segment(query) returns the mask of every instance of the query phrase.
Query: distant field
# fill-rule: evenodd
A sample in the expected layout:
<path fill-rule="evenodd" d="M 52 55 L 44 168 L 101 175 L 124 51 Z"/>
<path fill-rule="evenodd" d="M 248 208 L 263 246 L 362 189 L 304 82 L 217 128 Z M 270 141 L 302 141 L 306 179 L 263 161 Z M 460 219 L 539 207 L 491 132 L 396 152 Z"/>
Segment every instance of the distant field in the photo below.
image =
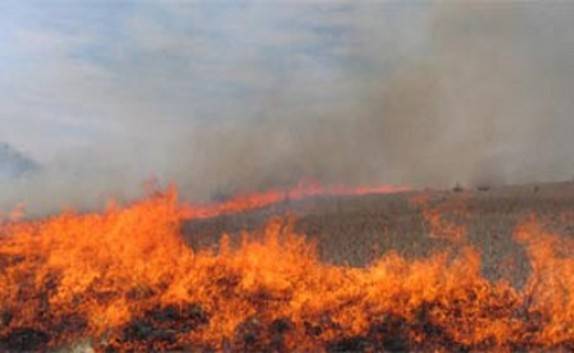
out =
<path fill-rule="evenodd" d="M 319 252 L 324 261 L 361 267 L 392 249 L 407 257 L 421 257 L 442 249 L 456 249 L 468 244 L 481 250 L 483 273 L 490 279 L 506 278 L 519 288 L 529 273 L 529 266 L 522 247 L 514 242 L 512 235 L 517 223 L 536 213 L 547 228 L 566 236 L 574 235 L 574 217 L 562 217 L 574 212 L 574 182 L 497 187 L 484 191 L 473 190 L 453 191 L 429 190 L 389 195 L 373 195 L 346 197 L 320 197 L 294 202 L 286 202 L 262 209 L 245 213 L 189 222 L 184 227 L 188 242 L 195 249 L 216 246 L 221 233 L 229 233 L 235 240 L 240 230 L 252 230 L 260 227 L 271 216 L 291 215 L 295 220 L 298 231 L 317 241 Z M 451 223 L 466 226 L 468 233 L 464 241 L 456 242 L 447 237 L 433 236 L 432 231 L 422 214 L 422 209 L 436 209 Z M 427 201 L 422 205 L 413 203 L 413 199 L 424 197 Z"/>

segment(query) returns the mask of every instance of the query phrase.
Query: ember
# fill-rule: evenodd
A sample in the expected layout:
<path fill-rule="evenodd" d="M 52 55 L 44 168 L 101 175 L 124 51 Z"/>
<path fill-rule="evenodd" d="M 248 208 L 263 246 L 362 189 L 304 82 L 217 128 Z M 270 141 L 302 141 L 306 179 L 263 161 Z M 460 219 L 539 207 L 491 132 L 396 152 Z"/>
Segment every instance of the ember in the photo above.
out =
<path fill-rule="evenodd" d="M 479 252 L 462 242 L 460 253 L 440 252 L 424 259 L 410 260 L 391 252 L 364 268 L 332 265 L 321 261 L 317 255 L 314 244 L 295 231 L 291 220 L 270 219 L 264 229 L 244 235 L 240 246 L 231 246 L 227 236 L 222 237 L 219 251 L 205 250 L 193 251 L 185 243 L 180 233 L 180 222 L 190 215 L 188 207 L 179 205 L 174 189 L 125 207 L 113 206 L 101 213 L 77 214 L 71 212 L 40 220 L 4 222 L 0 231 L 0 349 L 4 351 L 45 351 L 89 340 L 97 352 L 187 351 L 194 352 L 374 352 L 549 351 L 574 347 L 574 281 L 574 262 L 559 251 L 570 244 L 543 229 L 532 216 L 516 229 L 515 239 L 526 248 L 533 270 L 525 286 L 517 290 L 505 281 L 489 281 L 481 275 Z M 446 222 L 431 222 L 438 217 L 433 211 L 427 214 L 433 229 Z M 222 207 L 219 211 L 226 212 L 232 208 Z M 465 236 L 453 238 L 460 243 Z"/>

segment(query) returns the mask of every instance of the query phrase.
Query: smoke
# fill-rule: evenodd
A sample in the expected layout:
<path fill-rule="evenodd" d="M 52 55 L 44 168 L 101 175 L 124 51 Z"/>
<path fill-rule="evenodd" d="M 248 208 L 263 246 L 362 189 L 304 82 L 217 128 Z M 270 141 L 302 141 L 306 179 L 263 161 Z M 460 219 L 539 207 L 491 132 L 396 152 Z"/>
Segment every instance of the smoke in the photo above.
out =
<path fill-rule="evenodd" d="M 574 172 L 571 135 L 574 130 L 572 90 L 574 82 L 574 5 L 563 3 L 438 2 L 425 5 L 359 2 L 334 6 L 312 4 L 323 16 L 316 25 L 331 24 L 328 39 L 343 45 L 333 46 L 328 54 L 340 58 L 336 63 L 295 55 L 275 63 L 272 75 L 259 67 L 260 62 L 253 59 L 253 48 L 237 49 L 239 61 L 225 64 L 224 76 L 239 76 L 262 87 L 245 100 L 227 100 L 207 95 L 202 104 L 220 108 L 225 113 L 208 119 L 157 119 L 158 115 L 182 116 L 197 115 L 203 108 L 185 106 L 185 96 L 177 97 L 170 109 L 144 109 L 138 104 L 144 104 L 146 82 L 168 90 L 166 82 L 149 81 L 137 72 L 130 73 L 143 79 L 130 87 L 132 96 L 120 95 L 135 107 L 130 111 L 123 103 L 119 120 L 129 136 L 59 156 L 34 175 L 0 186 L 1 205 L 12 205 L 21 200 L 40 212 L 63 206 L 91 207 L 110 197 L 130 199 L 141 193 L 141 182 L 150 178 L 177 184 L 187 199 L 206 200 L 218 195 L 292 185 L 303 179 L 329 184 L 372 184 L 391 183 L 416 186 L 450 187 L 458 182 L 467 185 L 519 183 L 570 179 Z M 245 8 L 247 19 L 260 18 L 274 6 L 255 3 Z M 155 35 L 163 50 L 180 50 L 178 46 L 168 45 Z M 252 41 L 262 40 L 256 32 L 241 33 Z M 325 41 L 324 36 L 298 38 L 299 41 Z M 300 5 L 281 6 L 280 14 Z M 178 55 L 190 55 L 186 48 Z"/>
<path fill-rule="evenodd" d="M 236 124 L 222 129 L 218 125 L 214 130 L 193 138 L 193 150 L 201 150 L 201 175 L 196 179 L 213 181 L 216 186 L 239 190 L 293 183 L 302 178 L 312 178 L 327 183 L 394 183 L 419 186 L 449 187 L 458 182 L 468 186 L 564 180 L 574 176 L 571 134 L 574 130 L 573 103 L 569 97 L 573 84 L 574 27 L 569 19 L 574 13 L 574 6 L 562 4 L 447 2 L 434 5 L 429 23 L 429 33 L 424 38 L 427 47 L 415 55 L 403 58 L 390 74 L 381 72 L 379 77 L 356 83 L 352 105 L 334 104 L 315 116 L 305 112 L 298 116 L 297 109 L 291 108 L 287 112 L 270 109 L 266 115 L 273 118 L 249 124 Z M 375 47 L 358 48 L 370 63 L 382 63 L 388 56 L 389 46 Z M 357 43 L 377 43 L 377 38 L 386 34 L 370 29 L 355 32 Z M 359 16 L 355 19 L 359 28 L 366 18 Z M 271 96 L 262 100 L 276 102 Z M 288 93 L 296 94 L 297 86 Z"/>
<path fill-rule="evenodd" d="M 33 171 L 39 167 L 33 161 L 27 158 L 14 149 L 9 145 L 0 143 L 0 180 L 5 179 L 12 178 L 16 178 Z"/>

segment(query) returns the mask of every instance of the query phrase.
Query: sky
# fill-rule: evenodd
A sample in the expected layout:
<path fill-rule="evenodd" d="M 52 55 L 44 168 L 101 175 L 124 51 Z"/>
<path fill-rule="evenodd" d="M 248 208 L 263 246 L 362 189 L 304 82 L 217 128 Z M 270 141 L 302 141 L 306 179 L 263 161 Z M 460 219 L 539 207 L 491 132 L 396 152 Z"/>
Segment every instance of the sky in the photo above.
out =
<path fill-rule="evenodd" d="M 0 6 L 0 143 L 7 143 L 42 166 L 35 174 L 0 184 L 0 209 L 22 202 L 45 211 L 61 207 L 92 207 L 108 197 L 132 199 L 142 191 L 141 183 L 152 178 L 177 184 L 185 197 L 205 200 L 217 195 L 288 186 L 307 178 L 327 184 L 398 184 L 419 187 L 449 187 L 458 182 L 467 185 L 566 180 L 574 177 L 574 117 L 574 21 L 574 2 L 559 1 L 464 0 L 460 1 L 312 0 L 158 0 L 152 1 L 64 0 L 2 0 Z"/>
<path fill-rule="evenodd" d="M 411 6 L 390 5 L 378 14 L 389 18 L 388 26 L 393 35 L 382 33 L 375 43 L 363 43 L 357 32 L 368 31 L 369 22 L 357 23 L 356 18 L 365 7 L 361 2 L 305 1 L 139 1 L 53 0 L 9 1 L 0 3 L 0 87 L 2 91 L 0 114 L 3 121 L 0 139 L 15 145 L 41 161 L 49 160 L 68 150 L 120 139 L 147 139 L 151 127 L 163 132 L 191 125 L 193 121 L 231 119 L 257 119 L 266 114 L 266 104 L 296 105 L 319 110 L 324 106 L 341 99 L 361 74 L 366 79 L 375 71 L 383 70 L 411 50 L 420 50 L 415 28 L 424 25 L 427 4 Z M 361 52 L 361 45 L 388 45 L 388 63 L 373 62 Z M 132 120 L 145 125 L 144 129 L 134 129 Z M 408 27 L 398 25 L 407 17 L 410 23 Z M 394 45 L 397 36 L 401 36 L 401 46 Z M 372 22 L 380 20 L 379 16 L 365 18 Z M 298 91 L 291 98 L 287 92 L 293 89 Z M 274 96 L 289 101 L 273 102 Z"/>

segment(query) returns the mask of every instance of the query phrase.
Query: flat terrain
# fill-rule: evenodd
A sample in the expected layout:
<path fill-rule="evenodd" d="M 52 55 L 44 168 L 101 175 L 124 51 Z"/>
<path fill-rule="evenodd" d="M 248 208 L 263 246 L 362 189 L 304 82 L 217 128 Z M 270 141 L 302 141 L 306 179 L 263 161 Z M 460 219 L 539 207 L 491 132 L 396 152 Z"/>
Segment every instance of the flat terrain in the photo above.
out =
<path fill-rule="evenodd" d="M 295 345 L 321 347 L 328 353 L 411 352 L 506 352 L 511 353 L 574 352 L 572 295 L 574 266 L 572 251 L 574 230 L 574 183 L 563 183 L 510 186 L 478 190 L 425 190 L 396 194 L 336 197 L 326 196 L 283 202 L 249 212 L 186 222 L 183 226 L 186 240 L 193 249 L 217 249 L 222 233 L 230 234 L 231 245 L 237 244 L 244 230 L 256 238 L 270 218 L 279 217 L 292 224 L 296 232 L 316 243 L 321 260 L 328 263 L 358 267 L 365 266 L 393 251 L 408 259 L 425 258 L 438 251 L 454 256 L 470 246 L 480 252 L 482 274 L 491 280 L 506 279 L 521 291 L 473 280 L 474 272 L 447 271 L 446 282 L 440 275 L 416 266 L 415 277 L 406 271 L 407 283 L 422 282 L 423 292 L 436 283 L 436 293 L 421 297 L 420 287 L 402 287 L 402 272 L 395 276 L 354 277 L 352 273 L 369 273 L 365 271 L 310 272 L 326 286 L 319 285 L 305 277 L 310 262 L 300 262 L 293 278 L 284 262 L 275 262 L 283 253 L 274 247 L 264 248 L 271 256 L 262 261 L 267 267 L 245 266 L 238 271 L 235 266 L 246 262 L 193 261 L 186 257 L 180 272 L 191 277 L 161 276 L 167 281 L 152 285 L 138 281 L 110 290 L 108 283 L 124 283 L 124 273 L 142 266 L 105 261 L 94 268 L 99 277 L 85 289 L 75 292 L 64 286 L 60 270 L 42 271 L 42 248 L 36 253 L 5 257 L 8 286 L 6 304 L 0 314 L 0 352 L 42 352 L 63 342 L 65 333 L 83 344 L 102 341 L 96 345 L 97 352 L 168 351 L 215 352 L 210 333 L 221 343 L 222 352 L 289 352 L 286 337 L 296 337 Z M 114 308 L 117 300 L 133 312 L 125 322 L 110 327 L 95 341 L 79 340 L 94 334 L 86 330 L 90 309 L 81 305 L 97 303 Z M 166 239 L 152 227 L 152 246 L 159 249 L 160 262 L 151 255 L 151 264 L 176 264 L 181 252 L 166 252 L 159 243 Z M 264 280 L 251 287 L 243 285 L 270 267 L 281 283 L 294 279 L 304 286 L 267 286 Z M 192 277 L 186 299 L 164 303 L 164 296 L 171 283 L 187 283 Z M 147 222 L 139 229 L 140 218 L 128 213 L 129 227 L 112 217 L 112 233 L 121 225 L 130 232 L 147 232 Z M 65 262 L 68 268 L 79 269 L 80 279 L 91 261 L 85 262 L 85 251 Z M 115 251 L 108 251 L 114 260 L 121 248 L 118 238 L 89 237 Z M 69 229 L 73 236 L 77 223 L 71 222 L 70 228 L 58 224 L 54 233 L 44 233 L 57 239 Z M 528 250 L 514 236 L 517 227 L 525 221 L 533 226 L 521 236 Z M 69 312 L 52 303 L 53 298 L 68 292 L 74 293 L 63 305 Z M 49 249 L 63 258 L 69 247 L 60 245 Z M 220 324 L 233 323 L 226 335 L 220 335 Z M 524 288 L 531 270 L 529 255 L 537 271 Z M 363 325 L 361 331 L 348 330 L 354 322 Z M 404 267 L 383 267 L 381 271 L 401 271 Z M 302 259 L 290 253 L 287 261 Z M 18 320 L 29 309 L 30 318 Z M 531 222 L 535 214 L 539 223 Z M 559 237 L 546 236 L 549 231 Z M 73 351 L 66 346 L 61 352 Z M 262 254 L 256 251 L 247 256 Z M 326 301 L 312 299 L 326 297 Z"/>
<path fill-rule="evenodd" d="M 426 256 L 436 251 L 447 249 L 455 251 L 463 246 L 470 245 L 481 251 L 483 274 L 491 279 L 507 278 L 517 287 L 521 286 L 529 272 L 529 265 L 522 247 L 515 242 L 512 235 L 517 225 L 533 214 L 543 221 L 545 228 L 566 236 L 574 236 L 574 217 L 567 216 L 574 213 L 574 182 L 497 187 L 486 190 L 427 190 L 396 194 L 336 197 L 319 197 L 293 202 L 285 202 L 262 209 L 204 220 L 188 222 L 184 227 L 188 242 L 194 249 L 216 247 L 221 234 L 226 233 L 236 240 L 241 230 L 252 230 L 260 228 L 270 217 L 288 215 L 294 218 L 296 230 L 317 241 L 320 256 L 324 261 L 362 267 L 392 249 L 407 258 Z M 455 241 L 434 228 L 423 215 L 424 210 L 436 211 L 449 224 L 463 226 L 467 232 L 462 240 Z"/>

